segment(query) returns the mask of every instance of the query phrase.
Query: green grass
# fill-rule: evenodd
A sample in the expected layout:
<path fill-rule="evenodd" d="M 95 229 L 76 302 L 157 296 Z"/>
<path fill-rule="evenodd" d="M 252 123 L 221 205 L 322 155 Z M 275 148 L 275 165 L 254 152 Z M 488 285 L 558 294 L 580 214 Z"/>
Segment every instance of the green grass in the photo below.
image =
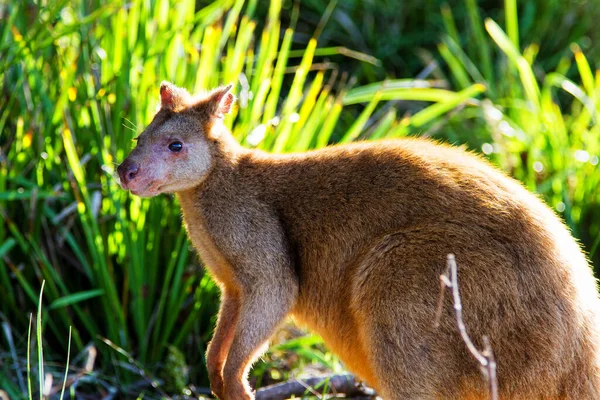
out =
<path fill-rule="evenodd" d="M 159 82 L 166 79 L 192 91 L 204 90 L 232 81 L 240 102 L 226 122 L 243 145 L 278 152 L 302 151 L 336 142 L 413 135 L 433 136 L 486 152 L 494 162 L 543 196 L 563 217 L 599 266 L 600 260 L 598 161 L 600 138 L 595 122 L 598 117 L 600 77 L 577 44 L 565 49 L 555 63 L 539 57 L 545 44 L 521 35 L 531 32 L 527 7 L 523 19 L 514 0 L 505 1 L 503 24 L 483 19 L 474 1 L 461 1 L 460 16 L 454 7 L 427 7 L 443 24 L 445 31 L 436 35 L 441 66 L 419 79 L 376 79 L 380 73 L 359 73 L 362 84 L 337 70 L 330 57 L 357 60 L 368 69 L 386 67 L 369 49 L 353 45 L 354 35 L 345 46 L 321 46 L 337 16 L 332 4 L 314 22 L 315 29 L 306 36 L 306 8 L 287 10 L 287 3 L 273 0 L 268 8 L 258 1 L 218 0 L 198 9 L 194 0 L 54 1 L 44 6 L 15 0 L 1 10 L 0 31 L 0 213 L 0 293 L 5 293 L 0 310 L 8 352 L 4 354 L 12 362 L 0 365 L 0 385 L 13 399 L 25 392 L 23 376 L 29 312 L 41 307 L 46 365 L 64 365 L 64 355 L 73 350 L 75 369 L 82 370 L 91 345 L 99 352 L 93 371 L 87 371 L 81 385 L 90 390 L 101 387 L 137 396 L 141 380 L 149 392 L 161 393 L 166 361 L 181 351 L 191 369 L 190 380 L 199 385 L 207 385 L 204 350 L 211 335 L 219 296 L 211 279 L 203 272 L 181 226 L 180 212 L 171 195 L 144 200 L 121 190 L 111 176 L 157 108 Z M 259 380 L 279 367 L 283 350 L 299 354 L 299 366 L 314 363 L 337 369 L 337 361 L 310 337 L 277 346 L 254 371 Z M 39 302 L 38 292 L 45 280 L 45 305 Z M 284 369 L 274 375 L 285 378 L 292 370 Z M 478 45 L 466 45 L 465 38 Z"/>
<path fill-rule="evenodd" d="M 478 61 L 485 46 L 491 69 L 495 71 L 494 60 L 498 55 L 497 49 L 485 40 L 485 28 L 472 27 L 472 21 L 480 22 L 490 17 L 506 28 L 509 37 L 519 37 L 519 45 L 539 44 L 539 66 L 545 70 L 554 69 L 572 42 L 578 42 L 590 58 L 597 58 L 600 53 L 600 43 L 593 39 L 598 37 L 598 27 L 596 22 L 600 16 L 600 0 L 579 1 L 567 0 L 531 0 L 518 2 L 447 0 L 426 1 L 414 0 L 397 1 L 393 0 L 366 1 L 362 0 L 346 0 L 337 2 L 337 7 L 329 23 L 324 27 L 319 44 L 325 47 L 341 46 L 368 53 L 380 60 L 380 64 L 362 63 L 340 57 L 331 57 L 329 61 L 337 63 L 339 68 L 352 74 L 363 84 L 386 78 L 403 78 L 416 77 L 433 58 L 438 59 L 436 49 L 442 35 L 448 31 L 447 13 L 452 14 L 453 26 L 451 38 L 465 48 L 471 50 Z M 302 0 L 298 42 L 305 43 L 319 22 L 329 3 L 319 0 Z M 472 6 L 477 2 L 477 10 Z M 518 19 L 511 17 L 517 13 Z"/>
<path fill-rule="evenodd" d="M 9 396 L 13 399 L 26 398 L 30 400 L 34 398 L 44 399 L 49 397 L 48 391 L 60 390 L 60 399 L 63 399 L 67 383 L 69 368 L 71 344 L 71 331 L 67 341 L 67 355 L 62 383 L 54 383 L 53 377 L 58 375 L 58 371 L 54 370 L 49 371 L 47 364 L 44 360 L 43 329 L 43 294 L 45 282 L 42 282 L 38 299 L 37 310 L 35 318 L 35 346 L 37 350 L 37 359 L 32 361 L 31 350 L 32 340 L 33 314 L 29 314 L 29 326 L 27 331 L 26 354 L 24 372 L 26 379 L 20 375 L 15 381 L 8 380 L 9 374 L 0 374 L 0 394 L 5 394 Z M 13 350 L 12 357 L 13 361 L 18 361 L 16 355 L 16 350 L 11 343 Z M 32 383 L 34 378 L 37 374 L 37 386 Z M 10 335 L 10 330 L 7 330 L 5 324 L 5 334 Z M 10 360 L 7 356 L 4 360 Z"/>

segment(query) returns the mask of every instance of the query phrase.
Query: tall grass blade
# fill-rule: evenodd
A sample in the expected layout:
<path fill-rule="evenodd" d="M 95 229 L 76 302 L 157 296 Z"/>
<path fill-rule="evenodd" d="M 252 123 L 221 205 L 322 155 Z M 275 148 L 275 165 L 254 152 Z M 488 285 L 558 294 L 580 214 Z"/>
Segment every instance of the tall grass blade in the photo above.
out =
<path fill-rule="evenodd" d="M 67 357 L 64 376 L 63 381 L 61 392 L 59 399 L 63 400 L 64 396 L 64 393 L 66 385 L 68 374 L 70 360 L 71 342 L 71 327 L 69 327 L 69 335 L 68 344 Z"/>
<path fill-rule="evenodd" d="M 469 21 L 472 32 L 472 38 L 474 39 L 475 47 L 478 51 L 479 55 L 479 61 L 481 62 L 483 74 L 487 82 L 494 82 L 494 76 L 492 66 L 492 56 L 490 47 L 486 39 L 483 28 L 481 24 L 482 19 L 480 15 L 478 6 L 476 0 L 466 0 L 465 3 Z"/>
<path fill-rule="evenodd" d="M 28 392 L 28 396 L 29 400 L 32 400 L 33 398 L 32 384 L 31 377 L 31 341 L 32 321 L 33 317 L 30 313 L 27 341 L 27 376 Z"/>
<path fill-rule="evenodd" d="M 451 8 L 447 3 L 442 3 L 441 10 L 442 18 L 446 32 L 456 43 L 460 43 L 460 39 L 453 14 Z"/>
<path fill-rule="evenodd" d="M 46 281 L 42 281 L 39 298 L 38 309 L 36 320 L 36 333 L 37 341 L 38 363 L 38 369 L 39 391 L 40 400 L 43 400 L 44 388 L 44 381 L 45 377 L 44 370 L 43 351 L 42 336 L 42 303 L 43 293 L 45 282 Z"/>
<path fill-rule="evenodd" d="M 469 86 L 470 82 L 465 68 L 464 66 L 453 52 L 449 50 L 448 46 L 444 43 L 438 44 L 438 51 L 449 67 L 451 69 L 452 75 L 456 80 L 458 84 L 459 88 L 463 89 Z"/>
<path fill-rule="evenodd" d="M 510 61 L 516 66 L 519 72 L 519 75 L 529 101 L 536 111 L 539 108 L 540 90 L 536 79 L 530 65 L 498 25 L 492 19 L 487 19 L 485 22 L 485 27 L 492 38 L 500 48 L 507 56 Z"/>
<path fill-rule="evenodd" d="M 519 38 L 519 27 L 517 11 L 517 0 L 504 0 L 505 10 L 505 15 L 506 29 L 509 37 L 515 48 L 520 49 Z"/>
<path fill-rule="evenodd" d="M 475 84 L 470 87 L 458 93 L 456 97 L 450 100 L 441 102 L 430 106 L 424 110 L 420 111 L 410 118 L 410 125 L 417 127 L 423 126 L 436 118 L 460 105 L 485 91 L 486 87 L 481 84 Z"/>
<path fill-rule="evenodd" d="M 371 100 L 364 109 L 355 121 L 340 140 L 340 143 L 346 143 L 355 140 L 361 133 L 364 126 L 372 114 L 375 108 L 378 104 L 382 96 L 381 92 L 376 92 L 373 96 Z"/>

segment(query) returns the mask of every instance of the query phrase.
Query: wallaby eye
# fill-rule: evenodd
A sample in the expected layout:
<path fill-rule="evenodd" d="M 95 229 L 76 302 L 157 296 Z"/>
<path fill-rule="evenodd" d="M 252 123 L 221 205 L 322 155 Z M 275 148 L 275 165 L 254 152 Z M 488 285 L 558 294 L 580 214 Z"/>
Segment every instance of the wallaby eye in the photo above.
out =
<path fill-rule="evenodd" d="M 179 152 L 182 150 L 183 146 L 182 142 L 176 141 L 171 143 L 168 146 L 169 150 L 173 152 Z"/>

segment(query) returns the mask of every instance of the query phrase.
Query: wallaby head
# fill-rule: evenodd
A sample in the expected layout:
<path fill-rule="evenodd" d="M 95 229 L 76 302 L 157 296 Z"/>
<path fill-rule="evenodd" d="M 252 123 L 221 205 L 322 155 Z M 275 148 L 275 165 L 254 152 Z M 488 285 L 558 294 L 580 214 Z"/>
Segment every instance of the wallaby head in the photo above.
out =
<path fill-rule="evenodd" d="M 134 194 L 144 197 L 149 197 L 164 193 L 170 193 L 182 191 L 195 187 L 203 181 L 213 165 L 215 148 L 214 144 L 217 140 L 219 135 L 228 134 L 222 124 L 222 119 L 230 110 L 236 98 L 230 93 L 231 85 L 221 87 L 203 95 L 191 96 L 186 90 L 164 81 L 160 88 L 160 108 L 151 123 L 137 139 L 137 146 L 121 164 L 117 169 L 123 189 L 128 189 Z"/>

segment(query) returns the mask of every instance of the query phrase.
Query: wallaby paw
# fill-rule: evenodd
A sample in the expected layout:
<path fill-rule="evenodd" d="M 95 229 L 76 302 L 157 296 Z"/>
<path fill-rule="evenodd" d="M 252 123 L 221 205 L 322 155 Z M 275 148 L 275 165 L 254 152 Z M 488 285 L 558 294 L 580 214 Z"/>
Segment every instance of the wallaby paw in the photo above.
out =
<path fill-rule="evenodd" d="M 242 384 L 238 384 L 231 387 L 227 387 L 225 391 L 225 395 L 223 399 L 226 400 L 254 400 L 255 398 L 254 394 L 247 390 Z"/>
<path fill-rule="evenodd" d="M 215 376 L 210 376 L 209 378 L 211 391 L 218 399 L 222 400 L 226 399 L 224 391 L 224 384 L 222 375 L 218 374 L 213 375 Z"/>

